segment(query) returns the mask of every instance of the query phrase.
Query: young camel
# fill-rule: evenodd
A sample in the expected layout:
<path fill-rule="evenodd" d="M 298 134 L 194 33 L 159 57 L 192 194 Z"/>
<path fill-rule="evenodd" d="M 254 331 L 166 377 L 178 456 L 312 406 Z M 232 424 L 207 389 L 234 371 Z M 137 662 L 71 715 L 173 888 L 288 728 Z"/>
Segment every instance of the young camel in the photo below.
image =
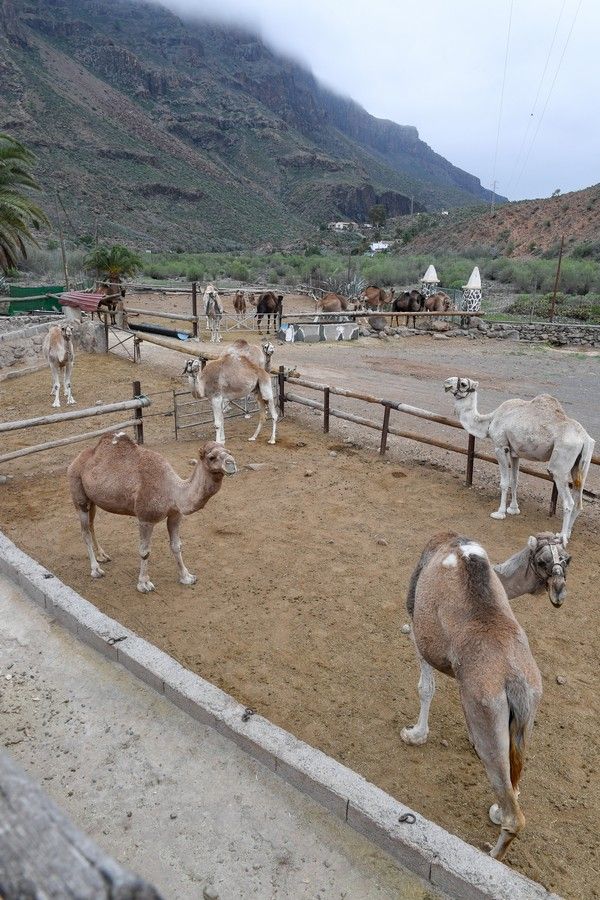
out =
<path fill-rule="evenodd" d="M 60 408 L 60 377 L 61 371 L 63 378 L 63 388 L 67 404 L 75 404 L 75 400 L 72 395 L 71 388 L 71 377 L 74 360 L 74 351 L 72 338 L 74 329 L 68 324 L 52 325 L 44 339 L 42 349 L 51 369 L 53 384 L 51 392 L 54 399 L 51 407 Z"/>
<path fill-rule="evenodd" d="M 543 532 L 529 538 L 525 549 L 515 554 L 503 563 L 494 565 L 493 568 L 500 580 L 509 600 L 525 594 L 540 595 L 545 589 L 554 607 L 560 607 L 566 599 L 566 576 L 571 557 L 567 552 L 562 541 L 561 535 L 548 532 Z"/>
<path fill-rule="evenodd" d="M 187 360 L 183 374 L 187 374 L 193 396 L 198 399 L 207 398 L 211 401 L 216 432 L 216 442 L 225 443 L 224 424 L 224 408 L 227 401 L 245 399 L 251 392 L 255 395 L 259 408 L 259 420 L 256 430 L 248 441 L 256 441 L 266 417 L 265 412 L 267 405 L 272 419 L 272 432 L 268 444 L 275 444 L 276 440 L 277 412 L 275 406 L 270 373 L 261 365 L 243 353 L 226 352 L 217 359 L 209 361 L 202 370 L 198 360 Z"/>
<path fill-rule="evenodd" d="M 513 613 L 506 593 L 484 550 L 480 545 L 454 533 L 435 535 L 426 546 L 411 579 L 407 599 L 408 611 L 413 620 L 412 635 L 421 669 L 419 684 L 420 710 L 418 723 L 402 730 L 401 737 L 406 744 L 421 745 L 427 741 L 429 709 L 435 690 L 434 669 L 456 678 L 471 743 L 483 764 L 498 801 L 488 812 L 493 823 L 501 825 L 501 832 L 490 855 L 500 861 L 526 822 L 518 802 L 518 785 L 524 763 L 526 746 L 542 694 L 542 680 L 524 632 Z"/>
<path fill-rule="evenodd" d="M 477 381 L 462 377 L 450 377 L 444 383 L 444 389 L 455 397 L 455 411 L 465 430 L 479 438 L 488 437 L 493 443 L 500 470 L 501 499 L 498 510 L 490 514 L 493 519 L 504 519 L 507 514 L 518 515 L 517 489 L 520 458 L 548 462 L 547 468 L 554 481 L 563 506 L 562 539 L 566 546 L 576 519 L 583 505 L 583 489 L 596 443 L 578 422 L 567 417 L 558 400 L 547 394 L 538 395 L 531 400 L 513 399 L 506 401 L 490 414 L 480 414 L 477 410 Z M 509 487 L 511 491 L 511 502 L 507 509 L 507 498 Z M 568 485 L 571 480 L 575 496 Z"/>
<path fill-rule="evenodd" d="M 239 290 L 234 293 L 233 305 L 238 325 L 242 323 L 246 314 L 246 303 L 244 291 Z"/>
<path fill-rule="evenodd" d="M 183 517 L 203 508 L 211 497 L 219 491 L 224 475 L 235 474 L 236 468 L 234 457 L 222 446 L 212 442 L 206 443 L 199 451 L 197 464 L 188 480 L 183 480 L 161 454 L 139 446 L 123 432 L 103 436 L 93 448 L 86 448 L 69 464 L 68 473 L 71 496 L 79 514 L 83 539 L 88 551 L 93 579 L 105 575 L 98 563 L 111 560 L 98 544 L 94 528 L 94 520 L 97 507 L 112 513 L 138 517 L 141 559 L 137 590 L 142 593 L 153 591 L 155 586 L 148 578 L 148 564 L 152 532 L 157 523 L 166 519 L 171 549 L 177 564 L 180 584 L 191 585 L 198 579 L 188 571 L 182 559 L 179 529 Z"/>
<path fill-rule="evenodd" d="M 220 325 L 224 310 L 218 293 L 214 285 L 208 284 L 203 295 L 204 311 L 207 321 L 207 327 L 211 334 L 210 342 L 221 342 Z"/>

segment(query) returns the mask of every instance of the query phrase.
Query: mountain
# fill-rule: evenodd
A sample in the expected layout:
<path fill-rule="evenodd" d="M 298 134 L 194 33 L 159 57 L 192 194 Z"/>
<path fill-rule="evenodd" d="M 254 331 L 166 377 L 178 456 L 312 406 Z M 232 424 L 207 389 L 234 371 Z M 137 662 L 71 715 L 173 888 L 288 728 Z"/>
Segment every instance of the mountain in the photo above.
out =
<path fill-rule="evenodd" d="M 506 203 L 496 208 L 493 215 L 488 210 L 450 210 L 447 217 L 424 217 L 428 226 L 435 222 L 435 227 L 427 227 L 405 246 L 408 253 L 434 253 L 438 251 L 458 251 L 478 250 L 483 254 L 494 254 L 512 256 L 557 256 L 562 236 L 564 235 L 564 252 L 568 255 L 600 259 L 600 184 L 585 189 L 547 198 Z M 406 220 L 418 226 L 419 216 Z"/>
<path fill-rule="evenodd" d="M 267 241 L 282 245 L 308 235 L 319 223 L 338 218 L 365 219 L 371 206 L 381 202 L 392 216 L 409 212 L 412 196 L 415 211 L 477 204 L 489 198 L 478 179 L 454 166 L 420 140 L 416 128 L 374 118 L 353 101 L 340 97 L 321 86 L 307 70 L 269 49 L 255 34 L 211 22 L 183 21 L 160 5 L 123 0 L 0 0 L 0 127 L 29 145 L 38 155 L 38 175 L 52 202 L 58 189 L 72 235 L 91 235 L 97 225 L 100 235 L 138 246 L 193 249 L 250 246 Z"/>

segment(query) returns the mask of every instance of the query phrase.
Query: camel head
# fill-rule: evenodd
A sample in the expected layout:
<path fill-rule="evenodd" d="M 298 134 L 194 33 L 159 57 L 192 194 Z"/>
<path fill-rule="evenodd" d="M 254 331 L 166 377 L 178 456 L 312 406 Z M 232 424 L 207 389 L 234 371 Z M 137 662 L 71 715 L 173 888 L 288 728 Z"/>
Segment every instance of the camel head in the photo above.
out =
<path fill-rule="evenodd" d="M 187 375 L 191 378 L 195 378 L 198 374 L 200 370 L 200 363 L 198 359 L 187 359 L 185 365 L 182 375 Z"/>
<path fill-rule="evenodd" d="M 447 392 L 451 392 L 456 400 L 465 399 L 468 395 L 477 391 L 478 386 L 478 382 L 468 378 L 458 377 L 449 377 L 444 382 L 444 390 Z"/>
<path fill-rule="evenodd" d="M 67 341 L 71 340 L 73 333 L 73 328 L 71 325 L 62 323 L 60 327 L 63 338 Z"/>
<path fill-rule="evenodd" d="M 237 467 L 234 458 L 226 448 L 222 444 L 210 441 L 206 443 L 200 448 L 199 455 L 199 460 L 213 475 L 234 475 L 237 471 Z"/>
<path fill-rule="evenodd" d="M 265 340 L 262 345 L 262 350 L 266 358 L 268 359 L 272 356 L 275 351 L 274 345 L 268 340 Z"/>
<path fill-rule="evenodd" d="M 530 558 L 529 563 L 539 581 L 539 590 L 541 591 L 545 588 L 554 607 L 560 607 L 566 598 L 567 593 L 566 582 L 566 571 L 571 559 L 565 548 L 560 534 L 548 533 L 541 533 L 528 538 L 528 547 L 530 551 Z"/>

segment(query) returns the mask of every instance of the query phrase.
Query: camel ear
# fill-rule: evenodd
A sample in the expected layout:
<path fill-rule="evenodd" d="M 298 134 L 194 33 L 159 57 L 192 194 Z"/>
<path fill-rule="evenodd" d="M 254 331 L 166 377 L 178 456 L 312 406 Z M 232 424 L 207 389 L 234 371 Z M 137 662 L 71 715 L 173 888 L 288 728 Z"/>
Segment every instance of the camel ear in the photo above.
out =
<path fill-rule="evenodd" d="M 472 390 L 477 390 L 479 385 L 479 382 L 474 380 L 470 380 L 470 385 Z"/>
<path fill-rule="evenodd" d="M 537 547 L 537 538 L 534 536 L 530 536 L 527 541 L 527 545 L 530 550 L 535 550 Z"/>

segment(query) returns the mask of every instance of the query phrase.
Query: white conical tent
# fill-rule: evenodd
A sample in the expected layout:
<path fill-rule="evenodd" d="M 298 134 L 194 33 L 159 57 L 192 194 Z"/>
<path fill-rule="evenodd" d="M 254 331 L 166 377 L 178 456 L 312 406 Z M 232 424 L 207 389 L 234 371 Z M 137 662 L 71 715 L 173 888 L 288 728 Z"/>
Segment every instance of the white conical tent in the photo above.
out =
<path fill-rule="evenodd" d="M 464 289 L 469 290 L 481 290 L 481 278 L 479 269 L 476 265 L 473 270 L 466 285 L 465 284 Z"/>
<path fill-rule="evenodd" d="M 433 264 L 430 264 L 424 275 L 421 280 L 424 283 L 439 283 L 439 279 L 435 268 Z"/>

